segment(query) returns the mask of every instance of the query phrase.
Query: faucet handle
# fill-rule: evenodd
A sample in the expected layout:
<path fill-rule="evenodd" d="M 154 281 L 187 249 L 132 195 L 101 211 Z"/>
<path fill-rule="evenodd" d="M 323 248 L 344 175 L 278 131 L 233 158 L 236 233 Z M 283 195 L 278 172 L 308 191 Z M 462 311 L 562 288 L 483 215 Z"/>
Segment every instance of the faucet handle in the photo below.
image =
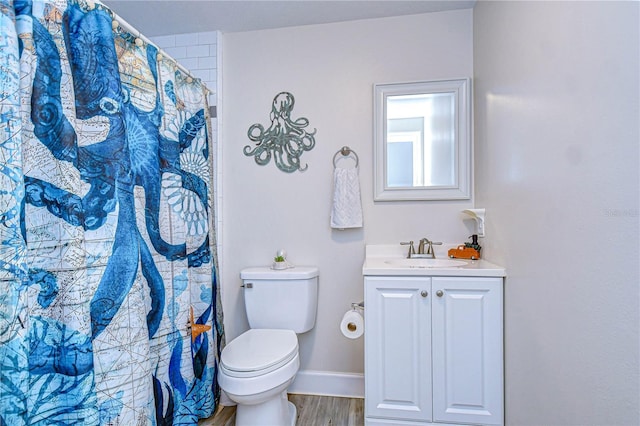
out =
<path fill-rule="evenodd" d="M 411 258 L 412 255 L 415 254 L 414 241 L 412 240 L 408 242 L 400 242 L 400 245 L 409 245 L 408 253 L 407 258 Z"/>
<path fill-rule="evenodd" d="M 424 238 L 425 241 L 428 246 L 427 249 L 426 254 L 428 254 L 435 258 L 435 254 L 433 249 L 433 245 L 441 245 L 444 243 L 440 242 L 436 242 L 429 240 L 426 238 Z"/>

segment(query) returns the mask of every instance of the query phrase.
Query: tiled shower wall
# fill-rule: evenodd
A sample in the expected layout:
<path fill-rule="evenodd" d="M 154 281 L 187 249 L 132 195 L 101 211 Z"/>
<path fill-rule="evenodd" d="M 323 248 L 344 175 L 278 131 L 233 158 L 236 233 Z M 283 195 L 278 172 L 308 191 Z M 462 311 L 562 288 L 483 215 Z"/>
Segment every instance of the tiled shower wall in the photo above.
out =
<path fill-rule="evenodd" d="M 216 190 L 215 206 L 214 210 L 219 263 L 222 264 L 222 253 L 220 249 L 222 240 L 222 219 L 221 214 L 222 188 L 221 181 L 223 164 L 219 160 L 222 155 L 222 147 L 218 139 L 219 131 L 218 107 L 219 91 L 218 61 L 219 55 L 219 33 L 216 31 L 151 37 L 153 42 L 181 65 L 190 71 L 193 77 L 201 79 L 210 91 L 208 101 L 210 108 L 212 134 L 211 139 L 212 145 L 211 152 L 215 153 L 213 157 L 215 174 L 214 183 Z"/>

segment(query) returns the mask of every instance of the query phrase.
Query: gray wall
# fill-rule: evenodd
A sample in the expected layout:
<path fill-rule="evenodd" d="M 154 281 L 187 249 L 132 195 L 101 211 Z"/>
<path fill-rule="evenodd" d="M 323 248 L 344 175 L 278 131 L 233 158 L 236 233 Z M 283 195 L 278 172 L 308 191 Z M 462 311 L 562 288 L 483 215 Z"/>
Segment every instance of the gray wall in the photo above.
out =
<path fill-rule="evenodd" d="M 638 2 L 479 2 L 474 9 L 475 134 L 476 152 L 476 203 L 487 208 L 491 237 L 486 240 L 485 254 L 508 270 L 505 296 L 506 348 L 506 421 L 513 425 L 639 425 L 639 234 L 639 8 Z"/>
<path fill-rule="evenodd" d="M 506 380 L 506 420 L 510 425 L 637 425 L 639 421 L 639 211 L 639 10 L 637 2 L 479 2 L 473 10 L 407 17 L 223 35 L 222 150 L 223 189 L 221 195 L 223 299 L 228 337 L 232 339 L 247 328 L 237 274 L 242 267 L 268 263 L 277 248 L 286 247 L 294 263 L 319 265 L 322 273 L 318 328 L 301 338 L 303 368 L 324 371 L 362 372 L 362 341 L 349 342 L 338 333 L 338 323 L 349 302 L 362 299 L 361 267 L 365 243 L 388 243 L 426 235 L 451 241 L 464 240 L 469 233 L 458 212 L 472 203 L 372 203 L 372 170 L 371 87 L 372 83 L 473 76 L 475 92 L 475 206 L 487 208 L 487 237 L 482 241 L 487 258 L 507 267 L 505 311 Z M 295 117 L 306 116 L 318 130 L 317 147 L 302 157 L 309 165 L 309 171 L 286 176 L 272 164 L 261 168 L 242 153 L 248 127 L 255 122 L 267 124 L 268 109 L 275 93 L 286 89 L 296 95 Z M 342 233 L 328 229 L 332 154 L 343 145 L 350 145 L 359 155 L 366 228 Z"/>
<path fill-rule="evenodd" d="M 301 369 L 330 372 L 363 373 L 363 339 L 351 341 L 340 334 L 339 324 L 350 303 L 363 300 L 362 267 L 365 243 L 391 243 L 428 236 L 438 241 L 464 242 L 470 233 L 460 211 L 473 205 L 471 201 L 373 203 L 373 83 L 464 77 L 472 76 L 472 9 L 458 11 L 251 32 L 223 34 L 223 85 L 221 129 L 223 154 L 222 245 L 223 301 L 226 329 L 229 340 L 247 329 L 238 273 L 243 267 L 270 264 L 277 249 L 285 247 L 293 264 L 316 264 L 320 270 L 318 317 L 315 329 L 300 337 Z M 307 117 L 311 128 L 317 128 L 316 147 L 301 157 L 303 163 L 308 163 L 308 171 L 289 174 L 279 171 L 272 162 L 266 166 L 259 166 L 241 150 L 251 142 L 247 137 L 248 127 L 257 122 L 268 127 L 272 100 L 279 91 L 289 91 L 296 97 L 292 118 Z M 334 153 L 345 145 L 351 146 L 360 158 L 360 177 L 365 224 L 363 229 L 340 231 L 329 228 Z"/>

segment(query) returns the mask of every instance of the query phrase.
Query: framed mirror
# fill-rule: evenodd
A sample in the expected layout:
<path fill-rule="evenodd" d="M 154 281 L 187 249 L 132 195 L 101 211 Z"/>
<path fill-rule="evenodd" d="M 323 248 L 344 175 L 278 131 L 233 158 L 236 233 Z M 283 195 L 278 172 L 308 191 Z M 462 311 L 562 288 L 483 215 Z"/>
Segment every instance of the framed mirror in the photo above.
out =
<path fill-rule="evenodd" d="M 374 85 L 374 168 L 375 172 L 374 201 L 421 200 L 454 200 L 471 198 L 472 161 L 470 95 L 470 79 L 458 79 L 420 82 Z"/>

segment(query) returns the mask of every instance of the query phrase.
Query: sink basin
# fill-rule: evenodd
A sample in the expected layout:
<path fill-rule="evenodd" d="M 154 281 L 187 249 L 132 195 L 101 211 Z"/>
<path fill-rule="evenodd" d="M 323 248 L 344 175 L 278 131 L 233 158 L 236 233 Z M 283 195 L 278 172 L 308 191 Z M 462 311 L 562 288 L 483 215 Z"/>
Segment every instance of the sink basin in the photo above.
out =
<path fill-rule="evenodd" d="M 406 258 L 402 259 L 395 259 L 387 260 L 384 262 L 392 266 L 410 268 L 443 268 L 458 267 L 467 265 L 469 263 L 459 260 L 447 259 L 443 259 Z"/>

